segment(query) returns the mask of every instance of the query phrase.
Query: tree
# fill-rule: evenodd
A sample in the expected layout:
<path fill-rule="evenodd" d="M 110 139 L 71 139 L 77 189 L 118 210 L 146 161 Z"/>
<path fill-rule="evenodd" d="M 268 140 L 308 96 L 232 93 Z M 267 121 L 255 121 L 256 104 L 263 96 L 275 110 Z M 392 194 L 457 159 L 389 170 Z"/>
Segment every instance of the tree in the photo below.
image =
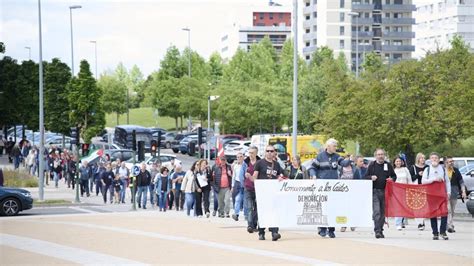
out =
<path fill-rule="evenodd" d="M 174 78 L 180 78 L 184 76 L 187 71 L 187 63 L 185 66 L 180 59 L 181 56 L 179 50 L 174 46 L 170 46 L 168 49 L 163 60 L 160 63 L 160 70 L 157 78 L 161 80 L 165 79 Z"/>
<path fill-rule="evenodd" d="M 127 109 L 127 99 L 126 94 L 127 88 L 125 84 L 119 81 L 116 77 L 107 75 L 102 75 L 98 82 L 98 86 L 102 93 L 102 100 L 103 108 L 104 112 L 109 113 L 116 113 L 117 119 L 117 126 L 119 123 L 119 118 L 120 114 L 126 113 Z"/>
<path fill-rule="evenodd" d="M 54 132 L 61 133 L 65 135 L 69 134 L 70 127 L 69 114 L 69 106 L 67 86 L 71 78 L 71 71 L 67 64 L 63 63 L 57 58 L 53 58 L 51 63 L 46 64 L 45 68 L 44 83 L 44 90 L 45 128 Z"/>
<path fill-rule="evenodd" d="M 223 76 L 224 70 L 224 65 L 221 57 L 219 53 L 215 52 L 210 56 L 208 64 L 210 71 L 210 81 L 213 86 L 218 85 L 221 81 Z"/>
<path fill-rule="evenodd" d="M 80 64 L 80 70 L 77 77 L 74 77 L 69 84 L 68 89 L 69 93 L 68 98 L 71 110 L 70 117 L 71 124 L 76 125 L 81 128 L 81 133 L 85 141 L 89 142 L 91 138 L 101 132 L 105 125 L 105 116 L 101 102 L 102 94 L 101 90 L 97 86 L 96 81 L 93 77 L 89 67 L 89 63 L 85 60 L 82 60 Z"/>
<path fill-rule="evenodd" d="M 134 65 L 128 74 L 128 85 L 133 93 L 133 97 L 131 97 L 131 107 L 134 108 L 138 108 L 143 100 L 144 98 L 144 88 L 143 84 L 144 82 L 144 78 L 142 73 L 138 66 Z"/>
<path fill-rule="evenodd" d="M 180 83 L 180 79 L 172 77 L 170 77 L 167 79 L 161 80 L 157 78 L 152 79 L 148 84 L 147 91 L 152 105 L 155 109 L 159 110 L 159 114 L 163 116 L 167 116 L 171 117 L 175 119 L 176 129 L 178 128 L 178 118 L 182 117 L 185 113 L 180 109 L 181 101 L 181 97 L 183 93 L 182 87 Z"/>
<path fill-rule="evenodd" d="M 16 60 L 6 55 L 0 62 L 0 118 L 1 124 L 6 126 L 11 125 L 17 124 L 19 121 L 19 110 L 20 94 L 18 90 L 17 83 L 18 78 L 20 70 L 20 66 L 18 65 Z"/>

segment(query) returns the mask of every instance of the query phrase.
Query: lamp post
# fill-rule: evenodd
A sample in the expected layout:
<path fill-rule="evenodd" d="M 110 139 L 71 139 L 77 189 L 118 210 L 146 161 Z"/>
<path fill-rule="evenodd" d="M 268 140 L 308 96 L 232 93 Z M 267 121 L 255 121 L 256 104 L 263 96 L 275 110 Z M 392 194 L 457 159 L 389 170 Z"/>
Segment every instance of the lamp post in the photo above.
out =
<path fill-rule="evenodd" d="M 356 79 L 358 79 L 359 75 L 359 46 L 358 42 L 359 36 L 359 30 L 358 21 L 359 13 L 357 12 L 349 12 L 348 15 L 352 17 L 355 17 L 356 25 Z M 352 36 L 352 32 L 351 30 L 351 34 Z"/>
<path fill-rule="evenodd" d="M 206 142 L 207 158 L 205 158 L 209 161 L 211 160 L 210 147 L 210 135 L 211 121 L 210 123 L 211 117 L 211 101 L 216 100 L 220 97 L 218 96 L 209 96 L 208 99 L 208 125 Z"/>
<path fill-rule="evenodd" d="M 43 91 L 43 75 L 42 52 L 42 35 L 41 12 L 41 2 L 42 1 L 38 0 L 38 13 L 39 35 L 39 119 L 40 141 L 40 147 L 38 152 L 39 166 L 39 198 L 40 201 L 44 201 L 44 166 L 45 162 L 44 157 L 44 114 Z M 28 49 L 31 51 L 31 48 Z M 34 140 L 34 133 L 33 138 Z M 31 58 L 31 52 L 30 55 Z"/>
<path fill-rule="evenodd" d="M 294 42 L 293 46 L 293 105 L 292 107 L 293 111 L 293 115 L 292 119 L 293 119 L 292 141 L 293 151 L 292 149 L 293 156 L 297 156 L 297 132 L 298 110 L 298 103 L 297 99 L 298 93 L 298 41 L 297 43 L 298 36 L 297 32 L 298 26 L 297 22 L 298 14 L 298 0 L 293 0 L 293 33 L 294 31 L 293 42 Z"/>
<path fill-rule="evenodd" d="M 74 60 L 73 43 L 73 31 L 72 14 L 72 10 L 74 9 L 78 9 L 83 7 L 79 5 L 72 5 L 74 6 L 69 6 L 70 12 L 70 20 L 71 44 L 71 66 L 72 76 L 74 76 Z"/>
<path fill-rule="evenodd" d="M 97 64 L 97 41 L 94 40 L 89 42 L 94 44 L 95 52 L 95 72 L 96 80 L 98 80 Z"/>
<path fill-rule="evenodd" d="M 192 57 L 191 50 L 191 46 L 190 35 L 191 29 L 189 28 L 182 28 L 182 30 L 187 32 L 188 34 L 188 47 L 189 51 L 188 62 L 188 77 L 191 78 L 191 55 Z M 191 116 L 192 115 L 188 114 L 188 129 L 190 132 L 191 128 Z"/>
<path fill-rule="evenodd" d="M 29 54 L 29 58 L 28 56 L 29 60 L 31 60 L 31 47 L 27 46 L 23 47 L 28 50 Z"/>

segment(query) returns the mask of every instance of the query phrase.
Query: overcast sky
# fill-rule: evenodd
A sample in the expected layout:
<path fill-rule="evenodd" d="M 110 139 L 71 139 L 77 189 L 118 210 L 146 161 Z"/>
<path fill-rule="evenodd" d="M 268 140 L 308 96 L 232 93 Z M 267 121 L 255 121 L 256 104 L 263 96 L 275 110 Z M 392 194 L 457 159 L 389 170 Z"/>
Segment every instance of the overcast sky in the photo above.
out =
<path fill-rule="evenodd" d="M 86 58 L 89 62 L 94 73 L 94 46 L 90 41 L 97 40 L 99 74 L 108 69 L 114 69 L 119 62 L 123 62 L 129 70 L 135 63 L 146 76 L 158 68 L 160 60 L 170 45 L 174 44 L 181 50 L 187 46 L 187 32 L 181 31 L 183 27 L 191 27 L 191 47 L 207 59 L 212 52 L 220 50 L 220 38 L 235 21 L 251 18 L 255 5 L 265 5 L 269 0 L 139 0 L 135 1 L 125 0 L 42 0 L 43 51 L 43 60 L 49 61 L 56 56 L 70 65 L 71 61 L 69 9 L 70 5 L 82 5 L 82 9 L 73 9 L 75 71 L 78 71 L 79 61 Z M 28 60 L 28 51 L 25 46 L 31 47 L 31 58 L 38 62 L 38 17 L 37 0 L 0 0 L 0 40 L 6 44 L 6 54 L 20 61 Z M 292 0 L 278 0 L 281 4 L 291 6 Z M 427 2 L 430 0 L 415 0 L 415 2 Z M 303 5 L 301 0 L 300 11 Z"/>

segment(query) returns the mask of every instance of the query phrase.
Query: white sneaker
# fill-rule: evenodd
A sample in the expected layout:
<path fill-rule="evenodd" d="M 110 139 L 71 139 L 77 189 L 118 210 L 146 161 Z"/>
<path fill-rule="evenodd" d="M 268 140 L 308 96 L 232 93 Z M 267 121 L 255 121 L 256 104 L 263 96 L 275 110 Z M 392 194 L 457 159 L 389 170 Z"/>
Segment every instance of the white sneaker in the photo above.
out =
<path fill-rule="evenodd" d="M 402 226 L 397 226 L 397 230 L 400 231 L 402 230 Z"/>

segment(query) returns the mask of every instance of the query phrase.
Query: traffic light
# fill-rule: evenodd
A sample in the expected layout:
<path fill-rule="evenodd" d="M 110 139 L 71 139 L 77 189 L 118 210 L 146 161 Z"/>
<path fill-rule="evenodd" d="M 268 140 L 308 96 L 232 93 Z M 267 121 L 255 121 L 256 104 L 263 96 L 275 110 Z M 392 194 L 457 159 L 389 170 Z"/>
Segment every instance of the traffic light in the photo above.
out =
<path fill-rule="evenodd" d="M 141 162 L 145 160 L 145 142 L 143 141 L 138 141 L 138 158 L 139 162 Z"/>
<path fill-rule="evenodd" d="M 160 147 L 161 147 L 162 137 L 162 132 L 160 129 L 158 132 L 158 139 L 157 146 Z"/>
<path fill-rule="evenodd" d="M 137 147 L 136 136 L 136 132 L 134 129 L 132 132 L 132 149 L 133 151 L 137 151 Z"/>
<path fill-rule="evenodd" d="M 198 147 L 202 147 L 201 146 L 203 143 L 203 131 L 202 127 L 198 127 Z"/>
<path fill-rule="evenodd" d="M 155 140 L 152 140 L 151 143 L 151 155 L 154 157 L 156 157 L 157 149 L 157 143 L 159 143 Z"/>
<path fill-rule="evenodd" d="M 76 127 L 71 127 L 70 130 L 70 135 L 71 139 L 70 143 L 73 145 L 78 145 L 80 142 L 79 133 L 79 129 Z"/>

